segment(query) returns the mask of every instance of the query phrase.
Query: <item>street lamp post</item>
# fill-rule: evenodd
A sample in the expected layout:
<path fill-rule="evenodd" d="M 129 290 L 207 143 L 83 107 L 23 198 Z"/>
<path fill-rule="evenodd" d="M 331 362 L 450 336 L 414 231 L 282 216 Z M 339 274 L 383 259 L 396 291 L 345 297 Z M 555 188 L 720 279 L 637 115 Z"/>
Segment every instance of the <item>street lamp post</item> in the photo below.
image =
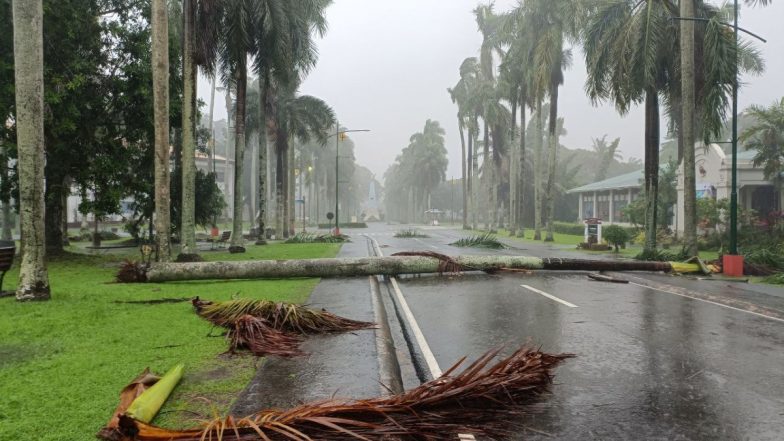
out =
<path fill-rule="evenodd" d="M 336 130 L 335 134 L 336 140 L 335 174 L 335 235 L 340 235 L 339 222 L 339 182 L 340 184 L 339 175 L 339 144 L 341 136 L 347 133 L 360 132 L 369 132 L 369 129 L 349 130 L 340 130 L 340 126 L 338 121 L 336 121 Z"/>

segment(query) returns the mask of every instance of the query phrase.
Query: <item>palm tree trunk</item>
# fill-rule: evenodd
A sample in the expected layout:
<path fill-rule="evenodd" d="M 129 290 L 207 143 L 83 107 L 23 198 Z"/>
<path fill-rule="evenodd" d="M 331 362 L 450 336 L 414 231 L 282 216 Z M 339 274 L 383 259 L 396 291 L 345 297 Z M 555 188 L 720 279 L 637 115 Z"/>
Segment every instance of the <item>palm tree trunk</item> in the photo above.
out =
<path fill-rule="evenodd" d="M 517 106 L 517 97 L 515 92 L 511 105 L 511 124 L 509 140 L 510 140 L 509 147 L 510 156 L 509 167 L 509 199 L 508 222 L 509 236 L 516 236 L 517 218 L 517 200 L 518 172 L 518 153 L 514 146 L 514 140 L 516 128 Z"/>
<path fill-rule="evenodd" d="M 467 185 L 466 144 L 463 121 L 459 116 L 458 121 L 461 145 L 461 157 L 462 179 L 462 189 L 463 193 L 462 202 L 463 211 L 462 216 L 462 221 L 463 229 L 467 229 L 468 223 L 467 210 L 468 206 Z"/>
<path fill-rule="evenodd" d="M 8 156 L 6 148 L 0 142 L 0 185 L 5 188 L 0 189 L 0 201 L 2 204 L 2 233 L 0 237 L 3 240 L 12 240 L 12 228 L 13 220 L 10 201 L 10 189 L 8 189 Z"/>
<path fill-rule="evenodd" d="M 525 206 L 525 185 L 524 185 L 526 162 L 526 111 L 527 93 L 524 84 L 521 88 L 520 107 L 520 146 L 517 165 L 519 174 L 517 182 L 519 186 L 517 192 L 516 230 L 518 235 L 524 235 L 524 222 L 523 209 Z"/>
<path fill-rule="evenodd" d="M 14 0 L 13 4 L 15 76 L 16 111 L 20 216 L 20 230 L 22 238 L 22 255 L 16 293 L 16 299 L 22 301 L 51 299 L 46 260 L 44 225 L 44 171 L 45 157 L 44 153 L 43 72 L 43 38 L 42 29 L 43 13 L 41 0 Z"/>
<path fill-rule="evenodd" d="M 230 161 L 231 151 L 234 144 L 234 133 L 231 129 L 230 122 L 233 111 L 233 105 L 231 97 L 231 86 L 227 84 L 226 88 L 225 103 L 227 115 L 227 134 L 225 146 L 224 171 L 224 194 L 228 197 L 232 182 L 230 179 Z M 227 217 L 229 217 L 229 211 L 230 207 L 227 203 Z M 233 203 L 233 190 L 232 193 L 232 205 Z"/>
<path fill-rule="evenodd" d="M 466 211 L 465 216 L 467 228 L 474 228 L 475 222 L 475 217 L 473 205 L 473 166 L 474 162 L 473 158 L 474 152 L 473 134 L 470 126 L 468 129 L 468 137 L 466 157 L 466 183 L 465 192 L 466 202 L 465 209 Z"/>
<path fill-rule="evenodd" d="M 196 136 L 195 131 L 195 97 L 197 79 L 196 72 L 196 67 L 193 55 L 195 9 L 193 0 L 183 0 L 183 95 L 182 118 L 182 181 L 181 194 L 182 202 L 180 235 L 181 245 L 180 258 L 193 259 L 197 253 L 195 237 L 195 179 L 196 174 L 195 153 Z"/>
<path fill-rule="evenodd" d="M 295 234 L 295 180 L 296 182 L 294 162 L 295 164 L 295 147 L 289 145 L 287 163 L 287 229 L 288 235 L 291 236 Z"/>
<path fill-rule="evenodd" d="M 276 141 L 275 158 L 275 182 L 276 186 L 275 191 L 276 213 L 275 214 L 276 226 L 275 230 L 276 238 L 280 239 L 284 237 L 285 221 L 284 222 L 285 190 L 285 171 L 286 143 L 283 131 L 278 128 L 276 132 L 275 143 Z"/>
<path fill-rule="evenodd" d="M 243 181 L 244 155 L 246 144 L 245 128 L 247 88 L 247 65 L 243 62 L 238 65 L 236 75 L 236 91 L 237 95 L 236 99 L 235 122 L 235 166 L 233 208 L 233 217 L 231 243 L 229 250 L 232 253 L 245 253 L 243 233 Z"/>
<path fill-rule="evenodd" d="M 547 228 L 545 242 L 550 242 L 554 241 L 553 229 L 554 213 L 555 191 L 555 179 L 557 159 L 557 152 L 559 143 L 558 130 L 558 97 L 559 87 L 557 83 L 551 84 L 550 99 L 549 134 L 548 142 L 549 144 L 548 167 L 548 176 L 546 194 L 546 203 L 545 207 L 546 227 Z"/>
<path fill-rule="evenodd" d="M 167 261 L 171 259 L 170 236 L 170 178 L 169 125 L 169 63 L 167 6 L 165 0 L 153 0 L 152 7 L 152 48 L 154 107 L 155 150 L 155 225 L 157 245 L 157 258 L 161 261 Z"/>
<path fill-rule="evenodd" d="M 683 148 L 684 202 L 684 248 L 689 255 L 696 256 L 698 252 L 696 232 L 697 223 L 696 202 L 695 136 L 695 67 L 694 63 L 695 41 L 694 21 L 682 20 L 680 24 L 681 62 L 682 119 Z M 680 17 L 694 17 L 694 0 L 681 0 L 680 5 Z"/>
<path fill-rule="evenodd" d="M 542 176 L 542 146 L 543 142 L 542 117 L 542 106 L 541 99 L 538 99 L 536 107 L 536 137 L 534 173 L 534 191 L 535 197 L 534 218 L 534 240 L 541 240 L 541 225 L 542 203 L 542 190 L 541 186 Z"/>
<path fill-rule="evenodd" d="M 483 160 L 482 165 L 483 169 L 482 174 L 482 183 L 486 195 L 482 205 L 483 208 L 482 213 L 484 220 L 486 230 L 491 230 L 493 217 L 491 213 L 493 207 L 489 205 L 492 201 L 492 174 L 493 168 L 492 159 L 490 155 L 490 143 L 489 128 L 487 122 L 484 122 L 483 155 Z"/>
<path fill-rule="evenodd" d="M 266 99 L 266 89 L 263 75 L 259 75 L 258 84 L 259 105 L 257 110 L 258 112 L 259 129 L 258 138 L 258 185 L 257 189 L 258 197 L 258 216 L 257 221 L 258 235 L 256 245 L 265 245 L 265 224 L 267 199 L 266 192 L 267 170 L 267 142 L 266 119 L 266 111 L 265 107 Z"/>
<path fill-rule="evenodd" d="M 646 91 L 645 112 L 645 190 L 646 198 L 645 221 L 645 238 L 644 251 L 649 252 L 655 251 L 657 239 L 657 213 L 659 162 L 659 145 L 660 129 L 658 95 L 656 90 L 650 88 Z"/>
<path fill-rule="evenodd" d="M 479 224 L 478 212 L 479 208 L 479 196 L 481 185 L 481 180 L 479 172 L 478 143 L 478 131 L 474 131 L 473 138 L 474 150 L 472 160 L 473 173 L 472 182 L 472 209 L 472 229 L 477 229 Z"/>

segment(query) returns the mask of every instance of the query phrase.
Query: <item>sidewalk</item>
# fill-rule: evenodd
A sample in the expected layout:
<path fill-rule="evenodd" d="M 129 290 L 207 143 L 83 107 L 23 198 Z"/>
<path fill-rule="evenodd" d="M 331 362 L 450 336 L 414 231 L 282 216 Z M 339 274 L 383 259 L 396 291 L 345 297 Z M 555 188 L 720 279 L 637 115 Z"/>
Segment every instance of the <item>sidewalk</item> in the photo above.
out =
<path fill-rule="evenodd" d="M 309 355 L 287 359 L 272 357 L 265 358 L 257 373 L 232 407 L 231 413 L 236 416 L 245 416 L 266 408 L 289 408 L 307 401 L 328 399 L 334 397 L 365 398 L 382 395 L 382 387 L 379 381 L 379 371 L 375 338 L 373 329 L 341 334 L 308 337 L 301 348 Z M 308 302 L 309 307 L 324 308 L 333 313 L 352 319 L 373 322 L 374 318 L 369 283 L 367 277 L 344 279 L 324 279 L 317 285 Z M 353 242 L 344 244 L 337 257 L 356 257 L 367 256 L 367 245 L 365 241 L 355 237 Z"/>

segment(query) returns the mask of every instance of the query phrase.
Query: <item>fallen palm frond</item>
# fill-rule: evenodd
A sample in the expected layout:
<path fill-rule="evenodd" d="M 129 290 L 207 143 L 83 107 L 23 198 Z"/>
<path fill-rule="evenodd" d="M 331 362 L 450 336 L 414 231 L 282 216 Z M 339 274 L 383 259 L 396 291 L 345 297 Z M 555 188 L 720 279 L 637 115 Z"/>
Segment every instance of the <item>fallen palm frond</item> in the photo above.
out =
<path fill-rule="evenodd" d="M 401 230 L 395 233 L 394 237 L 399 238 L 428 238 L 429 236 L 413 228 Z"/>
<path fill-rule="evenodd" d="M 400 252 L 392 254 L 392 256 L 409 256 L 431 257 L 439 260 L 440 264 L 439 263 L 438 273 L 441 274 L 447 273 L 448 274 L 458 274 L 467 269 L 471 269 L 465 267 L 456 261 L 450 256 L 435 252 L 429 251 L 408 251 L 406 252 Z"/>
<path fill-rule="evenodd" d="M 230 328 L 241 318 L 246 315 L 264 319 L 268 325 L 277 330 L 294 333 L 309 334 L 344 332 L 372 328 L 376 327 L 374 323 L 352 320 L 335 315 L 323 310 L 315 310 L 302 305 L 251 299 L 240 299 L 218 302 L 202 301 L 198 297 L 192 300 L 196 312 L 203 318 L 218 326 Z"/>
<path fill-rule="evenodd" d="M 240 350 L 247 349 L 256 356 L 273 355 L 283 357 L 293 357 L 305 354 L 299 349 L 302 339 L 296 336 L 275 329 L 268 325 L 266 320 L 248 315 L 239 318 L 228 332 L 227 337 L 230 347 L 228 351 L 234 353 Z"/>
<path fill-rule="evenodd" d="M 457 241 L 449 244 L 452 246 L 493 249 L 503 249 L 507 246 L 500 242 L 494 234 L 488 232 L 480 235 L 476 235 L 462 238 Z"/>
<path fill-rule="evenodd" d="M 523 347 L 492 365 L 500 350 L 489 351 L 458 374 L 453 375 L 465 360 L 459 362 L 440 377 L 402 394 L 389 397 L 361 400 L 328 400 L 304 404 L 289 410 L 266 410 L 242 419 L 227 418 L 206 422 L 199 428 L 184 430 L 167 430 L 139 422 L 126 416 L 121 418 L 120 431 L 127 436 L 126 440 L 147 441 L 196 441 L 212 439 L 251 440 L 317 440 L 332 441 L 352 439 L 371 440 L 385 440 L 394 437 L 434 440 L 454 440 L 460 432 L 498 438 L 512 436 L 520 431 L 520 417 L 535 412 L 540 408 L 534 404 L 548 391 L 553 379 L 552 370 L 573 354 L 550 355 L 528 347 Z"/>
<path fill-rule="evenodd" d="M 121 390 L 120 395 L 120 402 L 106 426 L 98 432 L 97 437 L 101 439 L 111 440 L 116 439 L 121 439 L 121 435 L 118 431 L 120 416 L 124 414 L 133 401 L 161 378 L 150 373 L 149 369 L 146 369 L 130 383 Z"/>
<path fill-rule="evenodd" d="M 125 260 L 120 266 L 120 268 L 116 276 L 116 281 L 122 283 L 133 283 L 146 282 L 146 267 L 143 263 L 130 260 Z"/>
<path fill-rule="evenodd" d="M 152 386 L 144 391 L 137 397 L 133 401 L 124 414 L 138 421 L 149 423 L 153 419 L 182 377 L 184 369 L 184 364 L 178 364 L 172 368 Z"/>
<path fill-rule="evenodd" d="M 306 233 L 302 232 L 297 234 L 285 241 L 288 244 L 311 243 L 339 243 L 350 242 L 349 237 L 345 235 L 319 234 Z"/>

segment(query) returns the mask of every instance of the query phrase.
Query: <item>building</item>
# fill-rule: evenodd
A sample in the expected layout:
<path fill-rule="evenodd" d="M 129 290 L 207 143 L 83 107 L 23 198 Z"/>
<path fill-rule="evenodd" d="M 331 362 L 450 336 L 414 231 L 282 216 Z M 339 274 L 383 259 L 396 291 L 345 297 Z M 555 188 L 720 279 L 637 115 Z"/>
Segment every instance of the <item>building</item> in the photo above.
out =
<path fill-rule="evenodd" d="M 590 218 L 598 218 L 610 224 L 622 224 L 627 223 L 621 210 L 640 195 L 642 189 L 643 169 L 568 190 L 566 194 L 578 194 L 578 212 L 580 217 L 579 221 Z"/>
<path fill-rule="evenodd" d="M 641 193 L 644 180 L 644 169 L 569 190 L 568 194 L 578 194 L 579 221 L 589 218 L 599 218 L 610 224 L 621 224 L 626 223 L 621 210 Z M 774 183 L 765 179 L 762 168 L 754 167 L 753 160 L 756 152 L 743 150 L 738 155 L 738 195 L 739 207 L 755 211 L 758 215 L 765 216 L 774 210 L 781 210 L 784 205 L 784 197 Z M 695 156 L 697 198 L 729 199 L 731 191 L 731 174 L 732 156 L 727 154 L 716 143 L 707 146 L 697 145 Z M 678 232 L 683 231 L 684 195 L 682 164 L 677 171 L 677 203 L 674 212 L 673 226 Z"/>

